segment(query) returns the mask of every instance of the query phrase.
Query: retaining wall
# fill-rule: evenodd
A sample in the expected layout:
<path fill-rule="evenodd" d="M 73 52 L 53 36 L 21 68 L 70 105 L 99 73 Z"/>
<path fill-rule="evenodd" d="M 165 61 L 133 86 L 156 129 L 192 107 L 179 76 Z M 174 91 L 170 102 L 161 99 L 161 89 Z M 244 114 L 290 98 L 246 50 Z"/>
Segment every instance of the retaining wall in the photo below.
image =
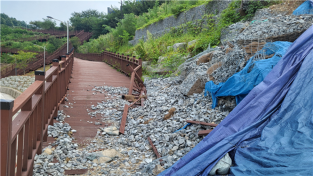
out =
<path fill-rule="evenodd" d="M 6 87 L 0 87 L 0 92 L 3 93 L 7 94 L 11 96 L 16 99 L 22 92 L 19 91 L 12 88 Z"/>
<path fill-rule="evenodd" d="M 142 29 L 136 30 L 135 35 L 133 40 L 129 41 L 130 44 L 134 45 L 138 43 L 141 38 L 142 40 L 142 37 L 145 41 L 147 38 L 147 31 L 148 31 L 155 37 L 159 37 L 166 33 L 170 31 L 171 28 L 175 28 L 190 21 L 196 22 L 194 21 L 199 20 L 206 14 L 211 14 L 216 15 L 221 14 L 222 10 L 226 9 L 231 1 L 232 0 L 226 1 L 217 1 L 215 0 L 208 3 L 191 9 L 185 12 L 181 13 L 176 17 L 174 15 L 159 21 L 148 26 Z"/>

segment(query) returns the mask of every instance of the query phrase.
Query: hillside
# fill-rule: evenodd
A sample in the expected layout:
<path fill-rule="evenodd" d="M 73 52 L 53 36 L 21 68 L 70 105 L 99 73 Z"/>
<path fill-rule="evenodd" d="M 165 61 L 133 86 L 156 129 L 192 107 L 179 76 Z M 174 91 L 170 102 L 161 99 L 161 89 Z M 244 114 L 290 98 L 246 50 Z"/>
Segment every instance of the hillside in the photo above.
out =
<path fill-rule="evenodd" d="M 190 23 L 171 30 L 168 34 L 155 38 L 148 33 L 148 39 L 134 46 L 128 45 L 125 37 L 122 45 L 115 45 L 114 34 L 110 33 L 90 41 L 79 47 L 79 51 L 89 53 L 85 56 L 102 56 L 104 49 L 142 58 L 145 71 L 144 83 L 147 90 L 147 98 L 142 106 L 127 108 L 131 103 L 119 97 L 128 93 L 127 88 L 102 85 L 89 85 L 93 95 L 100 96 L 110 94 L 111 99 L 96 102 L 85 108 L 91 118 L 89 122 L 99 126 L 103 123 L 111 125 L 97 128 L 97 136 L 79 150 L 75 144 L 63 145 L 61 141 L 73 141 L 71 136 L 59 136 L 56 143 L 57 147 L 49 147 L 58 156 L 62 156 L 61 160 L 66 161 L 66 155 L 70 158 L 63 168 L 88 169 L 88 174 L 119 175 L 223 175 L 234 173 L 241 175 L 247 174 L 278 175 L 288 167 L 288 172 L 310 174 L 311 155 L 302 156 L 302 152 L 309 153 L 312 130 L 302 125 L 310 123 L 312 101 L 304 98 L 306 93 L 311 94 L 309 86 L 312 75 L 310 71 L 312 67 L 312 15 L 309 9 L 292 14 L 302 3 L 275 2 L 262 4 L 258 1 L 233 1 L 217 16 L 208 15 L 209 22 L 206 27 L 198 28 L 197 24 Z M 47 155 L 43 154 L 36 159 L 37 168 L 33 171 L 40 173 L 62 173 L 62 169 L 58 165 L 54 165 L 48 170 L 43 171 L 40 165 L 41 159 L 45 159 Z M 49 129 L 49 134 L 55 137 L 70 126 L 56 123 Z M 303 170 L 295 163 L 287 158 L 292 157 L 296 160 L 299 156 L 304 157 L 306 165 Z M 118 127 L 122 125 L 122 118 L 126 119 L 125 133 L 119 134 Z M 66 120 L 65 111 L 59 111 L 58 121 Z M 295 149 L 293 145 L 299 142 L 294 136 L 304 139 L 298 146 L 301 150 Z M 74 102 L 69 102 L 67 109 L 75 106 Z M 124 116 L 123 107 L 126 107 L 127 116 Z M 280 163 L 287 163 L 282 168 Z M 129 16 L 125 15 L 125 22 Z M 98 61 L 90 57 L 89 60 Z M 97 118 L 97 114 L 102 116 Z"/>

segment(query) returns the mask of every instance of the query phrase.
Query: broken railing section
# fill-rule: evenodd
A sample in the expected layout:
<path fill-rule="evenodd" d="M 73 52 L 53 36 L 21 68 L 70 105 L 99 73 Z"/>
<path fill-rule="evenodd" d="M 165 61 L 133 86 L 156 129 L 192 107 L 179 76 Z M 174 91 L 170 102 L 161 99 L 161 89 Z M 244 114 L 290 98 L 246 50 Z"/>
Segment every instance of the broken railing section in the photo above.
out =
<path fill-rule="evenodd" d="M 195 124 L 203 125 L 208 126 L 215 127 L 219 124 L 209 123 L 198 121 L 187 120 L 186 122 L 188 123 Z M 212 130 L 213 129 L 210 129 L 206 130 L 202 130 L 198 132 L 198 136 L 205 136 L 211 132 Z"/>
<path fill-rule="evenodd" d="M 138 99 L 131 103 L 133 104 L 129 105 L 125 105 L 123 115 L 121 120 L 120 129 L 120 133 L 124 134 L 125 130 L 126 123 L 127 119 L 128 109 L 135 105 L 139 105 L 143 106 L 144 104 L 144 95 L 146 98 L 146 94 L 147 92 L 142 80 L 141 79 L 142 73 L 141 69 L 141 65 L 139 65 L 135 68 L 134 69 L 131 65 L 127 64 L 126 66 L 132 71 L 131 76 L 130 85 L 128 95 L 137 96 L 138 96 Z M 140 102 L 139 103 L 139 104 L 136 103 Z M 140 62 L 141 64 L 141 59 Z"/>
<path fill-rule="evenodd" d="M 151 139 L 150 138 L 149 136 L 148 138 L 147 138 L 151 146 L 153 151 L 155 154 L 157 158 L 161 158 L 161 156 L 158 152 Z M 161 163 L 163 160 L 162 159 L 159 160 L 160 162 L 163 167 L 163 163 Z"/>
<path fill-rule="evenodd" d="M 37 71 L 35 73 L 35 82 L 19 96 L 14 100 L 0 100 L 1 106 L 0 108 L 1 112 L 0 120 L 1 130 L 1 147 L 0 158 L 1 162 L 0 173 L 1 176 L 22 175 L 32 175 L 33 169 L 33 163 L 35 155 L 41 153 L 43 142 L 47 140 L 48 125 L 53 124 L 53 117 L 57 116 L 58 109 L 58 105 L 64 98 L 69 82 L 70 76 L 73 66 L 73 50 L 60 62 L 57 59 L 53 60 L 53 65 L 47 72 Z M 14 120 L 12 122 L 12 117 L 17 114 Z"/>

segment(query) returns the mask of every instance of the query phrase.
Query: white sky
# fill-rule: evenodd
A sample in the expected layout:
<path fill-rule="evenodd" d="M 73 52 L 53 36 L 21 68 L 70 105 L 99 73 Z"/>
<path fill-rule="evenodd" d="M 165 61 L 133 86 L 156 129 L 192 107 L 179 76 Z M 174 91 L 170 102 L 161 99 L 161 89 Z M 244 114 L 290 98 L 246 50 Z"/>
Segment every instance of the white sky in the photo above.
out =
<path fill-rule="evenodd" d="M 51 16 L 62 21 L 67 21 L 71 16 L 72 12 L 79 12 L 90 9 L 94 9 L 100 12 L 107 13 L 107 7 L 111 7 L 111 6 L 119 8 L 120 6 L 120 0 L 109 0 L 105 1 L 105 0 L 99 1 L 101 0 L 91 1 L 75 1 L 67 0 L 69 1 L 53 0 L 29 1 L 19 0 L 21 1 L 7 0 L 0 0 L 1 6 L 1 13 L 6 13 L 9 17 L 13 17 L 19 20 L 29 23 L 30 21 L 41 20 L 47 16 Z M 58 25 L 59 23 L 57 20 L 56 22 Z"/>

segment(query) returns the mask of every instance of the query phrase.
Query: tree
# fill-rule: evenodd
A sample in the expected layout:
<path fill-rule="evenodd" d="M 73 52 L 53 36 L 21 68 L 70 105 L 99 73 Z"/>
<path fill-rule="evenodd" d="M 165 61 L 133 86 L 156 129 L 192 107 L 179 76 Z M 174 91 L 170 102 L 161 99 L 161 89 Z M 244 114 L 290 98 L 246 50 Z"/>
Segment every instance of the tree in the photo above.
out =
<path fill-rule="evenodd" d="M 15 56 L 17 61 L 17 65 L 16 67 L 20 69 L 23 69 L 25 75 L 25 70 L 27 67 L 29 62 L 33 60 L 32 59 L 38 54 L 36 53 L 30 52 L 18 51 L 18 55 Z"/>
<path fill-rule="evenodd" d="M 60 26 L 58 29 L 61 31 L 66 31 L 67 29 L 67 24 L 65 24 L 62 22 L 61 21 Z"/>
<path fill-rule="evenodd" d="M 44 29 L 48 30 L 51 29 L 49 30 L 55 29 L 56 23 L 55 21 L 47 18 L 48 19 L 43 19 L 43 21 L 41 25 L 41 28 Z"/>
<path fill-rule="evenodd" d="M 3 13 L 0 14 L 1 20 L 1 24 L 4 24 L 11 27 L 16 26 L 20 26 L 25 27 L 26 25 L 25 21 L 20 21 L 14 18 L 10 17 L 7 15 Z"/>
<path fill-rule="evenodd" d="M 83 11 L 80 13 L 76 12 L 72 13 L 72 18 L 71 16 L 70 20 L 76 31 L 77 30 L 83 30 L 87 32 L 91 32 L 92 30 L 93 23 L 98 19 L 103 17 L 103 14 L 97 11 L 98 10 L 94 10 L 88 9 L 90 10 Z"/>
<path fill-rule="evenodd" d="M 136 1 L 128 0 L 123 2 L 122 6 L 122 11 L 118 8 L 111 7 L 114 13 L 106 14 L 101 13 L 96 10 L 92 10 L 90 9 L 79 13 L 77 12 L 72 13 L 70 20 L 75 30 L 83 30 L 87 32 L 93 32 L 93 39 L 101 35 L 109 32 L 107 25 L 111 28 L 116 28 L 121 20 L 126 18 L 126 14 L 132 14 L 137 16 L 149 11 L 147 10 L 154 7 L 156 3 L 157 5 L 161 4 L 166 1 L 153 1 Z M 126 31 L 132 36 L 134 32 L 130 32 L 134 29 L 127 29 Z M 119 35 L 123 35 L 123 30 L 119 30 Z M 131 28 L 136 28 L 136 25 L 127 27 Z"/>
<path fill-rule="evenodd" d="M 33 25 L 37 28 L 48 30 L 50 29 L 51 30 L 56 28 L 55 25 L 56 27 L 56 22 L 50 19 L 43 19 L 43 21 L 32 21 L 29 23 Z"/>

